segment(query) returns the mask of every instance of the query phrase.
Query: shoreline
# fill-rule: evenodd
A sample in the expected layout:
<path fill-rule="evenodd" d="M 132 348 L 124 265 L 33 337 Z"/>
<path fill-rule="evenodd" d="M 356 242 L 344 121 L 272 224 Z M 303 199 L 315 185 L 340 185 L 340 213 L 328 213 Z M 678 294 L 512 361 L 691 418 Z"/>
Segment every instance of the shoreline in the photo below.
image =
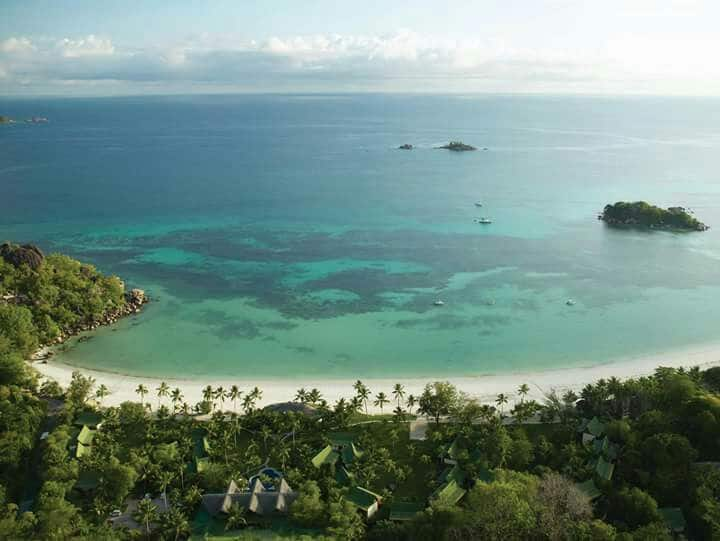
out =
<path fill-rule="evenodd" d="M 43 378 L 53 379 L 66 389 L 75 370 L 96 380 L 96 388 L 103 383 L 112 393 L 103 400 L 103 406 L 116 406 L 125 401 L 140 401 L 135 390 L 140 383 L 150 390 L 144 401 L 157 407 L 156 388 L 163 380 L 172 388 L 180 388 L 186 402 L 192 406 L 202 400 L 202 390 L 208 385 L 215 387 L 222 386 L 226 391 L 234 384 L 245 393 L 257 385 L 264 393 L 256 406 L 261 407 L 276 403 L 292 401 L 298 389 L 304 387 L 307 391 L 316 387 L 331 406 L 337 399 L 354 397 L 353 382 L 360 379 L 369 387 L 373 396 L 383 390 L 390 398 L 393 386 L 397 383 L 404 384 L 406 396 L 411 394 L 418 398 L 426 384 L 436 380 L 449 381 L 469 397 L 485 403 L 493 403 L 497 394 L 504 393 L 514 402 L 518 388 L 523 382 L 531 386 L 527 398 L 542 401 L 545 393 L 555 390 L 561 394 L 566 390 L 580 391 L 586 384 L 612 377 L 624 379 L 652 374 L 657 367 L 687 367 L 697 366 L 704 368 L 720 365 L 720 342 L 689 347 L 658 354 L 650 354 L 596 365 L 509 373 L 486 374 L 475 376 L 447 376 L 394 378 L 357 378 L 311 379 L 301 376 L 285 379 L 261 378 L 249 381 L 245 378 L 215 377 L 210 376 L 191 379 L 169 377 L 164 378 L 128 375 L 82 368 L 49 360 L 45 363 L 38 361 L 29 363 Z M 385 414 L 393 411 L 395 400 L 391 401 L 384 409 Z M 380 413 L 380 409 L 368 403 L 368 412 Z M 232 403 L 226 399 L 224 409 L 232 412 Z M 32 357 L 36 360 L 47 348 L 43 348 Z M 161 403 L 170 406 L 169 398 L 164 398 Z"/>

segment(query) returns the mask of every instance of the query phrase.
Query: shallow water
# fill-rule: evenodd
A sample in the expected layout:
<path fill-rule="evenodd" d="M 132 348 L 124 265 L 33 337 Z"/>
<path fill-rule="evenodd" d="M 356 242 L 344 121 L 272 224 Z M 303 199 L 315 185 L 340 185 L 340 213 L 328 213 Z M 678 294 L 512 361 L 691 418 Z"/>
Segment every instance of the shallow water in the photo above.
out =
<path fill-rule="evenodd" d="M 69 100 L 0 100 L 0 113 L 14 117 L 49 116 L 50 124 L 0 126 L 0 238 L 38 242 L 44 249 L 68 252 L 149 291 L 155 300 L 143 315 L 99 332 L 88 342 L 72 343 L 61 359 L 77 365 L 135 374 L 163 376 L 226 375 L 291 378 L 300 375 L 326 377 L 454 376 L 591 364 L 717 340 L 720 311 L 720 238 L 716 229 L 694 234 L 608 230 L 595 216 L 607 202 L 638 199 L 693 208 L 700 219 L 720 229 L 720 99 L 369 96 L 235 96 Z M 489 150 L 455 154 L 432 148 L 452 138 Z M 480 215 L 493 218 L 491 226 L 472 223 Z M 412 152 L 394 149 L 407 141 L 417 146 Z"/>

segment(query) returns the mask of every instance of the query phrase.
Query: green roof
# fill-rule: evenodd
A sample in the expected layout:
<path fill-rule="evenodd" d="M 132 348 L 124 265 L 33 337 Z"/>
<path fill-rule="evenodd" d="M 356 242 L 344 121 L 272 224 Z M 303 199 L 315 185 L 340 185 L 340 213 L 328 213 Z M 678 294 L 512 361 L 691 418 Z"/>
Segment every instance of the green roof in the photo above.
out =
<path fill-rule="evenodd" d="M 332 445 L 328 445 L 320 451 L 311 461 L 316 468 L 320 468 L 324 464 L 328 463 L 334 465 L 337 461 L 340 455 L 334 450 Z"/>
<path fill-rule="evenodd" d="M 666 523 L 672 531 L 678 533 L 684 531 L 686 526 L 686 521 L 683 513 L 680 508 L 661 508 L 658 510 Z"/>
<path fill-rule="evenodd" d="M 584 482 L 576 484 L 576 487 L 592 500 L 593 500 L 600 496 L 601 492 L 595 484 L 593 480 L 591 479 Z"/>
<path fill-rule="evenodd" d="M 204 471 L 211 462 L 209 458 L 207 457 L 196 457 L 195 459 L 195 463 L 197 472 L 201 472 Z"/>
<path fill-rule="evenodd" d="M 494 472 L 484 467 L 480 467 L 478 470 L 478 474 L 477 476 L 480 481 L 487 483 L 491 483 L 495 480 L 496 476 Z"/>
<path fill-rule="evenodd" d="M 99 485 L 100 479 L 100 475 L 98 472 L 90 471 L 84 471 L 79 474 L 78 479 L 74 486 L 75 489 L 82 490 L 91 490 L 95 489 Z"/>
<path fill-rule="evenodd" d="M 348 485 L 354 483 L 354 475 L 350 472 L 343 466 L 337 469 L 335 476 L 335 480 L 341 485 Z"/>
<path fill-rule="evenodd" d="M 83 411 L 76 417 L 73 423 L 74 425 L 79 426 L 85 425 L 91 428 L 95 428 L 102 423 L 102 416 L 98 413 L 90 411 Z"/>
<path fill-rule="evenodd" d="M 356 447 L 354 443 L 349 443 L 351 444 L 342 446 L 341 453 L 342 458 L 344 463 L 347 465 L 351 464 L 356 458 L 360 458 L 363 453 Z"/>
<path fill-rule="evenodd" d="M 458 465 L 454 465 L 452 468 L 448 468 L 441 473 L 440 481 L 445 483 L 453 480 L 461 484 L 465 481 L 465 475 Z"/>
<path fill-rule="evenodd" d="M 336 432 L 328 434 L 328 438 L 331 444 L 332 445 L 337 447 L 342 446 L 351 445 L 354 441 L 354 435 L 349 432 Z"/>
<path fill-rule="evenodd" d="M 595 470 L 599 477 L 609 481 L 612 477 L 614 470 L 614 464 L 605 460 L 601 455 L 597 460 Z"/>
<path fill-rule="evenodd" d="M 452 443 L 448 449 L 447 452 L 448 457 L 452 459 L 457 459 L 458 455 L 459 451 L 460 453 L 461 448 L 460 444 L 457 438 L 452 442 Z"/>
<path fill-rule="evenodd" d="M 585 428 L 585 430 L 594 436 L 597 437 L 601 436 L 604 433 L 605 429 L 604 423 L 600 422 L 597 417 L 593 417 L 589 422 Z"/>
<path fill-rule="evenodd" d="M 196 458 L 201 458 L 206 456 L 208 447 L 209 447 L 206 442 L 206 433 L 205 429 L 201 428 L 197 428 L 192 431 L 191 436 L 193 443 L 193 453 Z"/>
<path fill-rule="evenodd" d="M 609 441 L 606 435 L 603 439 L 597 438 L 592 442 L 593 452 L 595 454 L 599 454 L 603 453 L 608 450 L 609 446 Z"/>
<path fill-rule="evenodd" d="M 81 444 L 87 446 L 91 445 L 95 435 L 95 431 L 90 429 L 87 425 L 83 425 L 82 429 L 77 436 L 77 441 Z"/>
<path fill-rule="evenodd" d="M 450 481 L 442 485 L 431 495 L 431 499 L 436 500 L 441 500 L 451 504 L 457 503 L 466 494 L 466 490 L 459 485 L 457 481 L 451 479 Z"/>
<path fill-rule="evenodd" d="M 91 449 L 91 446 L 87 445 L 87 446 L 80 443 L 78 443 L 76 448 L 75 455 L 76 459 L 86 455 L 90 453 Z"/>
<path fill-rule="evenodd" d="M 425 509 L 425 504 L 414 502 L 396 502 L 391 505 L 389 519 L 395 521 L 405 521 L 410 520 Z"/>
<path fill-rule="evenodd" d="M 360 487 L 352 487 L 345 497 L 345 499 L 361 509 L 366 511 L 369 508 L 374 504 L 382 499 L 379 495 L 367 489 Z"/>

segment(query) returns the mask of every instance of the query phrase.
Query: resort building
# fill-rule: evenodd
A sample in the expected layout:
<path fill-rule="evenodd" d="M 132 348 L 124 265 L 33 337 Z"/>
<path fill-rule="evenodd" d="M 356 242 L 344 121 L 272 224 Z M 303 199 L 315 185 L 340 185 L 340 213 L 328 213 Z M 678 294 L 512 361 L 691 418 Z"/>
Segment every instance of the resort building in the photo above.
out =
<path fill-rule="evenodd" d="M 202 503 L 206 511 L 212 516 L 229 513 L 233 505 L 237 505 L 259 516 L 264 516 L 287 513 L 291 504 L 297 498 L 297 493 L 293 491 L 284 478 L 280 479 L 277 488 L 268 489 L 262 482 L 258 476 L 255 476 L 246 490 L 241 490 L 235 481 L 231 481 L 225 493 L 205 494 L 202 498 Z"/>

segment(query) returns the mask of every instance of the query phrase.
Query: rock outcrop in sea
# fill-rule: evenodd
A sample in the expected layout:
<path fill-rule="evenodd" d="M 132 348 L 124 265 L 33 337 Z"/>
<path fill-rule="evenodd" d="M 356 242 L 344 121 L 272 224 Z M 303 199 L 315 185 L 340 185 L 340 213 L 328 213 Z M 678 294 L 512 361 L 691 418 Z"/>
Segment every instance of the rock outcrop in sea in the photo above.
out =
<path fill-rule="evenodd" d="M 477 148 L 459 141 L 452 141 L 447 144 L 439 147 L 437 147 L 441 149 L 445 149 L 458 152 L 461 151 L 473 151 L 477 150 Z"/>
<path fill-rule="evenodd" d="M 27 244 L 20 246 L 7 242 L 0 245 L 0 256 L 8 263 L 16 267 L 26 264 L 33 270 L 38 270 L 44 259 L 44 255 L 40 249 L 36 246 L 31 244 Z"/>

